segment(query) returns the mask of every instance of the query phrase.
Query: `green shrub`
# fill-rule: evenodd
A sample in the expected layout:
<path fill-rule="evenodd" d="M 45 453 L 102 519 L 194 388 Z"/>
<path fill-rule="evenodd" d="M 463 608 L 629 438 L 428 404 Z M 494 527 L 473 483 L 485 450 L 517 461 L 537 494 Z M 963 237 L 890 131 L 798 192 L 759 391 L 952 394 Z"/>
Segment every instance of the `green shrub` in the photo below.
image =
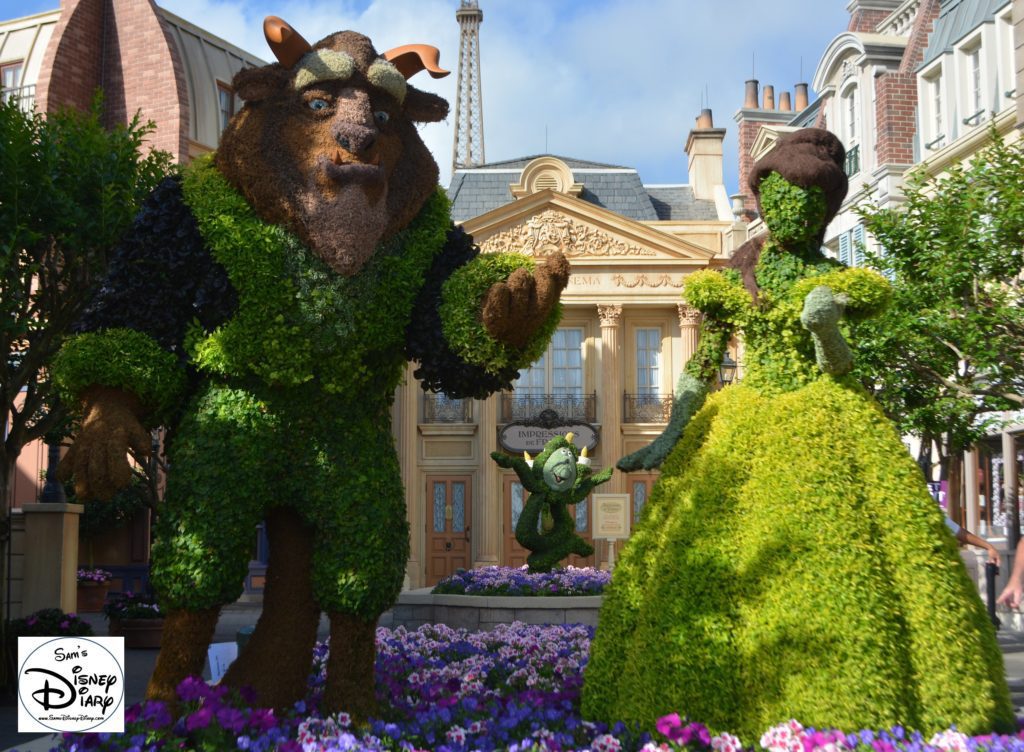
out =
<path fill-rule="evenodd" d="M 73 636 L 92 636 L 94 631 L 91 625 L 73 613 L 64 613 L 60 608 L 50 608 L 37 611 L 28 616 L 11 621 L 7 633 L 8 637 L 16 649 L 18 637 L 52 636 L 56 637 Z"/>
<path fill-rule="evenodd" d="M 861 729 L 902 725 L 933 733 L 954 724 L 968 735 L 1015 727 L 995 634 L 939 511 L 894 429 L 860 388 L 826 377 L 798 390 L 769 398 L 743 385 L 712 394 L 666 462 L 637 529 L 622 554 L 607 593 L 585 678 L 582 711 L 594 720 L 637 722 L 652 729 L 658 716 L 677 711 L 719 730 L 737 731 L 748 745 L 766 728 L 793 717 L 818 728 Z"/>

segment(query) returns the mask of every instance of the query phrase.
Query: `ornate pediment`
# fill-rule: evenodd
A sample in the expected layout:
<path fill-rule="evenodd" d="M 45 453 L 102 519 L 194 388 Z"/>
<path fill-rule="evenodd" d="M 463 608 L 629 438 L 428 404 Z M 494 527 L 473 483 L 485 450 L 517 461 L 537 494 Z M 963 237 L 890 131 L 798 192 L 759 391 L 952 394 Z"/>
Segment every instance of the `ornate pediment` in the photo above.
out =
<path fill-rule="evenodd" d="M 535 256 L 546 256 L 558 251 L 569 257 L 654 257 L 659 254 L 653 249 L 620 239 L 594 226 L 579 221 L 559 211 L 548 209 L 527 218 L 524 222 L 492 235 L 481 243 L 481 249 L 485 252 L 512 252 Z"/>

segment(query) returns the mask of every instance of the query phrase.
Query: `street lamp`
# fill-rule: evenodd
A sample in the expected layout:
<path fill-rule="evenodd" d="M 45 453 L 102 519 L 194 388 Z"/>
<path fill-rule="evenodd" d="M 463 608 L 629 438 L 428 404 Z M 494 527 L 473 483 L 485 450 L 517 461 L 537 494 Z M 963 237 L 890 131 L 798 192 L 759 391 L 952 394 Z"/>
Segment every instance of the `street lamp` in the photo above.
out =
<path fill-rule="evenodd" d="M 57 478 L 57 467 L 60 461 L 60 445 L 59 440 L 54 442 L 47 442 L 47 470 L 43 487 L 39 499 L 40 503 L 67 503 L 63 485 Z"/>
<path fill-rule="evenodd" d="M 738 363 L 732 359 L 727 351 L 720 365 L 719 371 L 720 381 L 723 387 L 730 385 L 735 379 Z"/>

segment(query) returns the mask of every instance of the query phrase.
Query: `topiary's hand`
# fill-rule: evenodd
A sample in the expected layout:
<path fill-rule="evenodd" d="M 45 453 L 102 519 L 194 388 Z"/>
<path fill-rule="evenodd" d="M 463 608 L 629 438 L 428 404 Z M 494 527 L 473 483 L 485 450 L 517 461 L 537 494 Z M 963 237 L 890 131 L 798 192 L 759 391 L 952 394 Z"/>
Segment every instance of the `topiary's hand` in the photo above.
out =
<path fill-rule="evenodd" d="M 800 318 L 802 325 L 811 332 L 814 343 L 817 364 L 823 372 L 835 376 L 846 374 L 852 369 L 853 363 L 852 353 L 837 324 L 842 316 L 846 301 L 844 295 L 834 295 L 829 287 L 822 285 L 815 288 L 806 296 Z"/>
<path fill-rule="evenodd" d="M 836 326 L 842 316 L 844 300 L 839 296 L 834 296 L 830 288 L 820 284 L 812 290 L 805 298 L 800 318 L 803 326 L 812 332 L 820 334 Z"/>
<path fill-rule="evenodd" d="M 482 304 L 481 315 L 485 327 L 494 338 L 521 351 L 527 345 L 551 314 L 558 302 L 560 294 L 568 283 L 570 270 L 568 261 L 562 253 L 557 252 L 547 258 L 545 265 L 537 267 L 532 274 L 526 269 L 519 269 L 511 274 L 507 281 L 494 284 L 488 291 Z"/>
<path fill-rule="evenodd" d="M 81 500 L 110 498 L 119 490 L 129 484 L 132 474 L 127 454 L 131 448 L 139 456 L 148 456 L 150 452 L 150 436 L 139 420 L 141 410 L 138 399 L 129 392 L 115 388 L 95 386 L 83 393 L 84 408 L 82 424 L 73 444 L 58 468 L 59 479 L 66 480 L 74 478 L 76 496 Z"/>
<path fill-rule="evenodd" d="M 607 467 L 598 473 L 588 477 L 580 483 L 578 488 L 574 490 L 577 496 L 581 499 L 586 497 L 594 488 L 610 480 L 613 474 L 614 467 Z"/>
<path fill-rule="evenodd" d="M 622 458 L 616 463 L 616 467 L 623 472 L 632 472 L 659 468 L 681 437 L 686 426 L 703 404 L 707 395 L 707 386 L 691 374 L 684 372 L 678 381 L 668 424 L 662 433 L 649 445 L 633 453 Z"/>

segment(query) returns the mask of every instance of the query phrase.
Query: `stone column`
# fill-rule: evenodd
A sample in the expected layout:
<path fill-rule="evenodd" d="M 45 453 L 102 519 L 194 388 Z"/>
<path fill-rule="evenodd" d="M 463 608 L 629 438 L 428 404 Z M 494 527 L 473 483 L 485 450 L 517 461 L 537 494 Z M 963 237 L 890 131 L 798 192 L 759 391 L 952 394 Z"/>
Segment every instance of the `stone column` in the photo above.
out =
<path fill-rule="evenodd" d="M 1019 486 L 1019 469 L 1017 459 L 1015 435 L 1009 431 L 1002 431 L 1002 442 L 1003 470 L 1004 479 L 1003 487 L 1005 510 L 1008 516 L 1008 543 L 1012 552 L 1020 537 L 1018 490 Z"/>
<path fill-rule="evenodd" d="M 963 460 L 964 497 L 965 522 L 967 529 L 979 535 L 981 534 L 979 522 L 980 518 L 979 510 L 980 504 L 978 478 L 978 455 L 976 450 L 964 451 Z"/>
<path fill-rule="evenodd" d="M 79 516 L 85 508 L 79 504 L 57 503 L 35 503 L 23 505 L 25 540 L 32 543 L 25 546 L 22 608 L 25 615 L 44 608 L 59 608 L 65 612 L 77 612 L 77 580 Z"/>
<path fill-rule="evenodd" d="M 613 465 L 622 455 L 622 441 L 621 432 L 623 413 L 623 366 L 624 362 L 621 329 L 622 306 L 618 304 L 598 304 L 601 334 L 600 360 L 602 379 L 602 386 L 598 399 L 598 418 L 601 424 L 600 445 L 600 457 L 604 466 Z M 623 492 L 625 484 L 623 473 L 615 472 L 610 481 L 600 488 L 601 492 Z"/>
<path fill-rule="evenodd" d="M 497 405 L 502 393 L 498 392 L 485 400 L 475 401 L 473 406 L 476 414 L 479 428 L 476 440 L 480 465 L 479 484 L 473 491 L 473 518 L 471 522 L 471 537 L 473 549 L 473 568 L 498 565 L 500 561 L 500 548 L 503 495 L 497 466 L 490 457 L 490 453 L 498 448 L 496 444 L 497 430 Z"/>
<path fill-rule="evenodd" d="M 696 351 L 698 343 L 700 326 L 702 315 L 699 310 L 680 301 L 677 305 L 682 343 L 682 362 L 684 367 Z"/>

